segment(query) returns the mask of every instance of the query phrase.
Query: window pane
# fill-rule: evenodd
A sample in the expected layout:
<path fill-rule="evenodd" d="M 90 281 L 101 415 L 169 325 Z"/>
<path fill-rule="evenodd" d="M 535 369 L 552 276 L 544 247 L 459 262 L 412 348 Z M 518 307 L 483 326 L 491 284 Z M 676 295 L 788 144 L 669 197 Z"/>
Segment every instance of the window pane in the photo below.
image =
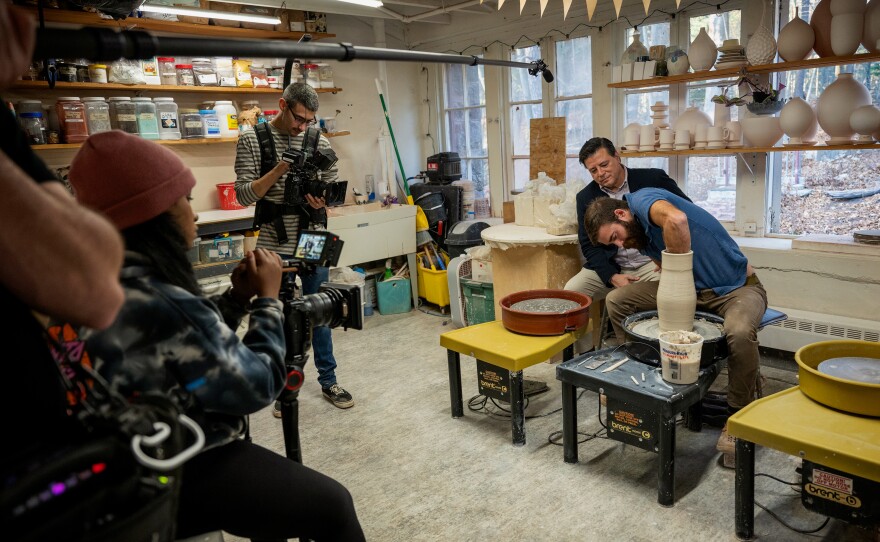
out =
<path fill-rule="evenodd" d="M 656 102 L 661 101 L 668 105 L 669 103 L 669 90 L 661 90 L 652 92 L 632 93 L 626 95 L 626 107 L 624 124 L 627 125 L 634 122 L 640 124 L 648 124 L 652 122 L 651 116 L 653 113 L 650 109 Z M 666 122 L 671 125 L 672 123 L 668 113 Z"/>
<path fill-rule="evenodd" d="M 671 44 L 670 37 L 670 23 L 658 23 L 649 25 L 639 26 L 640 40 L 647 48 L 656 45 L 662 45 L 667 46 Z M 632 41 L 634 31 L 633 27 L 626 30 L 626 46 L 629 46 Z M 682 48 L 686 50 L 687 46 Z"/>
<path fill-rule="evenodd" d="M 476 66 L 464 66 L 467 91 L 467 96 L 466 105 L 471 106 L 480 106 L 485 105 L 485 95 L 484 68 L 483 64 Z"/>
<path fill-rule="evenodd" d="M 624 162 L 627 167 L 636 168 L 657 168 L 668 172 L 668 157 L 640 157 L 636 158 L 633 158 L 624 158 Z"/>
<path fill-rule="evenodd" d="M 556 42 L 557 65 L 555 73 L 556 91 L 558 97 L 585 95 L 592 93 L 591 52 L 591 43 L 589 37 L 585 37 Z"/>
<path fill-rule="evenodd" d="M 577 154 L 584 143 L 592 137 L 592 98 L 581 98 L 583 99 L 567 100 L 557 103 L 556 110 L 556 115 L 560 117 L 565 117 L 566 121 L 566 154 Z"/>
<path fill-rule="evenodd" d="M 464 99 L 465 95 L 464 90 L 464 66 L 460 65 L 446 65 L 446 76 L 445 80 L 446 86 L 446 106 L 449 108 L 463 107 L 465 104 Z"/>
<path fill-rule="evenodd" d="M 510 124 L 511 136 L 513 140 L 513 154 L 518 155 L 528 155 L 530 152 L 529 140 L 530 142 L 530 118 L 542 118 L 542 108 L 540 104 L 524 104 L 511 107 L 510 117 L 511 121 Z"/>
<path fill-rule="evenodd" d="M 522 189 L 529 180 L 529 159 L 514 159 L 514 189 Z"/>
<path fill-rule="evenodd" d="M 467 111 L 469 144 L 466 152 L 467 156 L 487 156 L 488 152 L 487 147 L 487 138 L 485 116 L 485 107 L 480 107 L 471 109 Z M 461 146 L 459 152 L 464 151 L 465 147 Z"/>
<path fill-rule="evenodd" d="M 450 148 L 451 150 L 456 151 L 466 149 L 466 139 L 467 133 L 466 128 L 466 122 L 467 110 L 455 110 L 451 111 L 447 111 L 447 130 Z"/>
<path fill-rule="evenodd" d="M 478 192 L 485 189 L 485 197 L 489 198 L 488 191 L 489 180 L 488 171 L 488 159 L 472 159 L 470 160 L 463 160 L 462 174 L 464 179 L 470 179 L 474 184 L 474 189 Z"/>
<path fill-rule="evenodd" d="M 721 157 L 694 157 L 686 159 L 686 188 L 685 192 L 692 200 L 696 204 L 708 211 L 719 220 L 731 221 L 735 219 L 736 193 L 736 156 L 723 156 Z"/>
<path fill-rule="evenodd" d="M 540 100 L 542 96 L 541 87 L 542 77 L 530 75 L 527 69 L 517 68 L 508 69 L 510 76 L 510 101 L 517 102 L 535 100 Z M 529 62 L 534 61 L 540 58 L 540 50 L 538 46 L 526 47 L 528 48 L 515 49 L 511 54 L 511 61 L 520 62 Z"/>
<path fill-rule="evenodd" d="M 568 157 L 566 160 L 566 182 L 570 182 L 576 180 L 583 180 L 585 185 L 592 180 L 592 179 L 583 164 L 579 162 L 577 157 Z"/>
<path fill-rule="evenodd" d="M 739 39 L 741 44 L 743 43 L 741 36 L 741 14 L 740 10 L 734 10 L 721 13 L 691 17 L 689 23 L 690 42 L 693 42 L 699 33 L 700 29 L 705 27 L 708 35 L 718 47 L 727 39 Z"/>

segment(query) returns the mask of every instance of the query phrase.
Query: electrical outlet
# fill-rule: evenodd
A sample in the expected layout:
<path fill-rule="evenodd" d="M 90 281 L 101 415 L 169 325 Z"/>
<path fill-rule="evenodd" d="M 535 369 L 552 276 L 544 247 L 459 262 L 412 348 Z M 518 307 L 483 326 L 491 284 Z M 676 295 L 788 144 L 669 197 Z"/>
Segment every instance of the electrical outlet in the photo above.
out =
<path fill-rule="evenodd" d="M 744 224 L 744 229 L 745 233 L 756 233 L 757 231 L 757 224 L 754 222 L 748 222 Z"/>

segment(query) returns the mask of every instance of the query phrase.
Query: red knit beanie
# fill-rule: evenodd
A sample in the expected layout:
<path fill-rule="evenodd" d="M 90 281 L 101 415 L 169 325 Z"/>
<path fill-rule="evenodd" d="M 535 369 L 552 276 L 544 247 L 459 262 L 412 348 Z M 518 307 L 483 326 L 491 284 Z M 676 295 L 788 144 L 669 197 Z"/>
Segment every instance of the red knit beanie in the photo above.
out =
<path fill-rule="evenodd" d="M 188 195 L 196 182 L 191 171 L 174 152 L 149 140 L 117 130 L 91 135 L 73 159 L 68 178 L 80 203 L 103 213 L 121 230 L 147 221 L 167 211 L 180 197 Z"/>

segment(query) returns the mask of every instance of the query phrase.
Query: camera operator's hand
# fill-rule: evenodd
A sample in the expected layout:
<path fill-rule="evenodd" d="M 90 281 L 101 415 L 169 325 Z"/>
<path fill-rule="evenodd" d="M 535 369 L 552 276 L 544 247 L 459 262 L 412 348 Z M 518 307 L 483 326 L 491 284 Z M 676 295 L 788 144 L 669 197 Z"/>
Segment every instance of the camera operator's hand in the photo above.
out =
<path fill-rule="evenodd" d="M 249 252 L 233 272 L 231 280 L 233 285 L 232 296 L 239 302 L 244 304 L 254 296 L 278 298 L 281 284 L 282 264 L 280 257 L 276 253 L 258 247 L 255 251 Z"/>
<path fill-rule="evenodd" d="M 310 206 L 315 209 L 319 209 L 326 206 L 326 202 L 324 198 L 317 198 L 312 195 L 307 193 L 305 196 Z"/>
<path fill-rule="evenodd" d="M 27 68 L 30 63 L 36 36 L 35 32 L 36 22 L 34 18 L 26 12 L 14 7 L 8 2 L 4 2 L 0 9 L 0 48 L 5 58 L 4 62 L 0 63 L 0 89 L 5 89 L 17 79 Z"/>

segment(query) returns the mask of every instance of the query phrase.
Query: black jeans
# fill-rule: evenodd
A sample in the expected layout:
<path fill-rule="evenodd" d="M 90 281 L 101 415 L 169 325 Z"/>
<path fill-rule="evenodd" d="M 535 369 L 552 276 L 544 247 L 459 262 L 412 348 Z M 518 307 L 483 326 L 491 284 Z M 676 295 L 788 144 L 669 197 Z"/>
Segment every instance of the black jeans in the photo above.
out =
<path fill-rule="evenodd" d="M 365 541 L 350 492 L 338 482 L 327 476 L 250 442 L 235 441 L 197 456 L 185 464 L 179 505 L 177 537 L 184 538 L 211 531 L 223 530 L 240 537 L 262 540 L 297 538 L 314 540 Z"/>

